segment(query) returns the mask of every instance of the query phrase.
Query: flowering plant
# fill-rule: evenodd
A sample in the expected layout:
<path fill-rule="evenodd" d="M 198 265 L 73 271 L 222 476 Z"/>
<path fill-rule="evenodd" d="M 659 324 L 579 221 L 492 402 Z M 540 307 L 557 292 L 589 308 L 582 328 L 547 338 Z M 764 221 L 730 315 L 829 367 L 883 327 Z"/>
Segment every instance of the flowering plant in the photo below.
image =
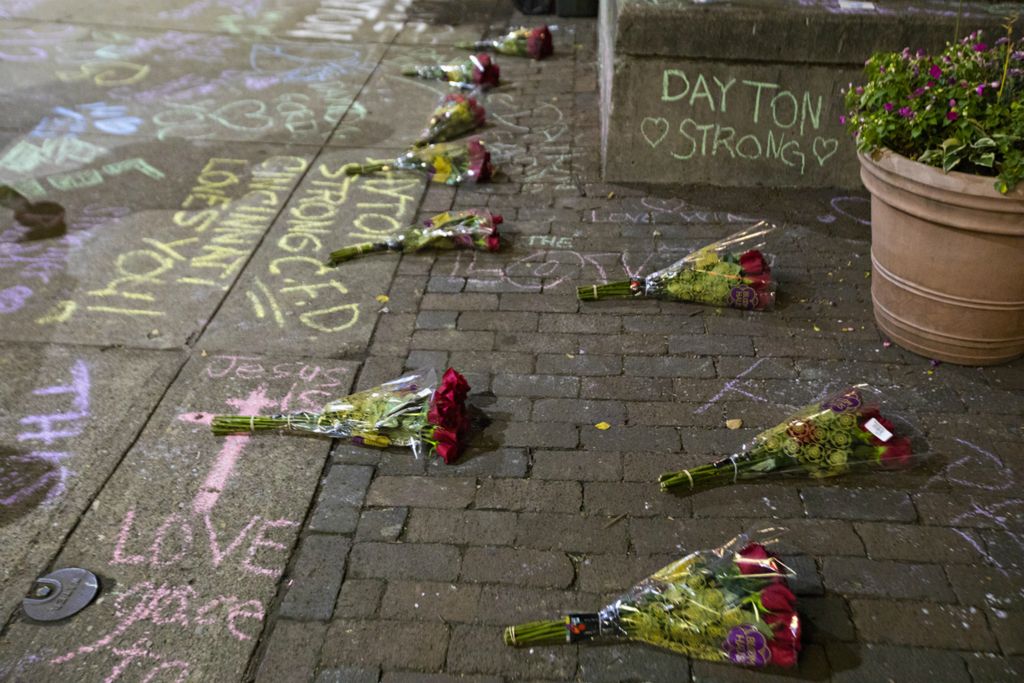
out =
<path fill-rule="evenodd" d="M 444 96 L 433 112 L 427 128 L 418 141 L 414 143 L 414 147 L 420 147 L 428 144 L 453 140 L 484 125 L 486 118 L 485 110 L 474 97 L 469 97 L 459 94 L 452 93 Z"/>
<path fill-rule="evenodd" d="M 326 404 L 319 413 L 302 412 L 265 416 L 219 415 L 214 417 L 211 426 L 213 433 L 219 436 L 266 430 L 281 430 L 351 439 L 353 443 L 381 448 L 392 446 L 410 446 L 417 456 L 423 451 L 423 444 L 427 444 L 447 463 L 453 462 L 461 452 L 470 425 L 464 403 L 470 387 L 462 375 L 449 367 L 438 386 L 434 370 L 419 371 L 368 390 L 349 395 Z"/>
<path fill-rule="evenodd" d="M 851 87 L 845 94 L 846 114 L 839 119 L 855 137 L 859 151 L 871 153 L 884 147 L 923 164 L 980 175 L 996 176 L 995 189 L 1005 194 L 1024 178 L 1024 39 L 1012 40 L 1012 21 L 1007 27 L 1007 35 L 990 43 L 978 30 L 956 43 L 949 43 L 941 54 L 932 56 L 921 50 L 874 54 L 865 64 L 865 84 Z"/>
<path fill-rule="evenodd" d="M 775 295 L 775 283 L 772 278 L 770 264 L 758 247 L 763 245 L 762 237 L 775 228 L 762 222 L 706 246 L 667 267 L 643 277 L 597 285 L 577 287 L 577 295 L 580 300 L 594 300 L 619 297 L 649 297 L 701 303 L 751 310 L 765 310 L 773 306 Z"/>
<path fill-rule="evenodd" d="M 443 65 L 430 65 L 416 66 L 402 70 L 403 75 L 436 80 L 442 80 L 467 89 L 477 87 L 487 88 L 499 86 L 500 82 L 500 68 L 492 59 L 489 54 L 470 55 L 469 59 L 459 64 Z"/>
<path fill-rule="evenodd" d="M 485 209 L 470 209 L 438 214 L 423 222 L 422 226 L 410 226 L 403 234 L 383 242 L 363 242 L 334 251 L 329 255 L 328 265 L 334 266 L 367 253 L 386 251 L 396 251 L 410 253 L 429 247 L 448 249 L 461 248 L 474 248 L 484 251 L 497 251 L 501 245 L 497 227 L 504 221 L 501 215 L 493 214 Z"/>
<path fill-rule="evenodd" d="M 467 141 L 431 145 L 411 150 L 391 161 L 377 162 L 362 164 L 355 163 L 346 165 L 343 170 L 349 176 L 383 171 L 404 170 L 427 172 L 430 181 L 452 185 L 458 185 L 465 181 L 484 182 L 490 180 L 493 170 L 490 154 L 480 139 L 472 138 Z"/>
<path fill-rule="evenodd" d="M 801 646 L 801 620 L 795 609 L 796 597 L 788 587 L 786 578 L 794 574 L 760 543 L 748 543 L 746 536 L 741 536 L 714 550 L 697 551 L 663 568 L 638 584 L 598 613 L 570 614 L 560 619 L 531 622 L 505 628 L 504 639 L 507 645 L 525 647 L 596 640 L 629 639 L 660 646 L 691 657 L 748 666 L 795 666 Z"/>
<path fill-rule="evenodd" d="M 817 403 L 805 407 L 780 424 L 757 435 L 742 452 L 695 468 L 661 475 L 659 481 L 663 491 L 704 489 L 777 473 L 788 474 L 804 474 L 817 478 L 837 476 L 856 466 L 876 466 L 887 469 L 899 469 L 909 465 L 913 456 L 920 455 L 923 445 L 919 436 L 904 422 L 897 426 L 888 410 L 888 417 L 882 415 L 882 393 L 867 384 L 858 384 L 840 391 Z"/>
<path fill-rule="evenodd" d="M 490 49 L 502 54 L 514 56 L 528 56 L 536 60 L 540 60 L 553 54 L 552 36 L 547 26 L 543 25 L 532 29 L 525 27 L 516 28 L 497 38 L 473 42 L 456 43 L 457 47 L 474 50 Z"/>

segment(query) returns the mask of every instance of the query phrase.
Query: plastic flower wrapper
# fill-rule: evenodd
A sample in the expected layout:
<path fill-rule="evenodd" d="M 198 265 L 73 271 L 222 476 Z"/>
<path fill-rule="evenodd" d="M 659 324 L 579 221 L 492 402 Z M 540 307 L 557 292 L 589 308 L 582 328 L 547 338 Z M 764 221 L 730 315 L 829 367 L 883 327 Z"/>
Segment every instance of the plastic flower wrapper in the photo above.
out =
<path fill-rule="evenodd" d="M 423 222 L 422 226 L 411 226 L 402 234 L 384 242 L 366 242 L 353 245 L 334 251 L 329 256 L 328 265 L 334 266 L 367 253 L 386 251 L 397 251 L 405 253 L 412 253 L 428 247 L 447 249 L 464 248 L 473 248 L 484 251 L 499 251 L 500 241 L 497 226 L 503 222 L 503 217 L 483 209 L 469 209 L 438 214 Z"/>
<path fill-rule="evenodd" d="M 345 166 L 344 171 L 348 176 L 399 170 L 419 171 L 427 173 L 430 181 L 450 185 L 459 185 L 465 182 L 488 182 L 493 174 L 493 168 L 490 155 L 480 138 L 472 138 L 466 141 L 430 145 L 414 149 L 391 161 L 366 164 L 353 163 Z"/>
<path fill-rule="evenodd" d="M 771 275 L 770 259 L 761 252 L 765 238 L 776 226 L 762 222 L 706 246 L 667 267 L 644 277 L 576 288 L 580 300 L 596 300 L 610 298 L 645 297 L 683 301 L 749 310 L 767 310 L 774 305 L 776 285 Z"/>
<path fill-rule="evenodd" d="M 484 125 L 486 118 L 485 110 L 474 97 L 453 93 L 444 96 L 432 115 L 427 128 L 413 147 L 419 147 L 434 143 L 450 141 L 470 132 Z"/>
<path fill-rule="evenodd" d="M 421 370 L 373 388 L 346 396 L 326 404 L 319 413 L 303 412 L 265 416 L 216 415 L 211 424 L 212 433 L 219 436 L 269 430 L 279 430 L 349 439 L 356 444 L 382 448 L 393 446 L 411 447 L 418 458 L 428 445 L 447 463 L 453 462 L 461 453 L 470 424 L 464 403 L 470 387 L 462 375 L 449 367 L 439 385 L 434 370 Z"/>
<path fill-rule="evenodd" d="M 796 611 L 796 598 L 787 586 L 787 578 L 795 574 L 764 546 L 766 530 L 751 537 L 744 534 L 715 549 L 696 551 L 668 565 L 642 581 L 597 613 L 566 615 L 560 619 L 532 622 L 506 628 L 504 638 L 506 645 L 521 647 L 590 641 L 634 640 L 665 648 L 690 657 L 756 667 L 771 666 L 794 667 L 801 647 L 801 620 Z"/>
<path fill-rule="evenodd" d="M 818 478 L 837 476 L 857 468 L 901 469 L 911 465 L 913 459 L 925 455 L 929 449 L 921 433 L 909 423 L 892 412 L 882 392 L 867 384 L 858 384 L 846 388 L 817 403 L 806 406 L 778 425 L 759 434 L 741 452 L 705 465 L 662 475 L 659 479 L 662 491 L 693 491 L 731 484 L 741 479 L 752 479 L 774 474 L 807 476 Z"/>
<path fill-rule="evenodd" d="M 412 67 L 402 71 L 402 75 L 437 80 L 442 80 L 466 89 L 497 87 L 500 83 L 500 68 L 492 59 L 489 54 L 481 54 L 470 56 L 467 60 L 459 64 L 441 65 L 425 65 Z"/>
<path fill-rule="evenodd" d="M 516 56 L 526 56 L 539 60 L 554 54 L 551 34 L 548 26 L 544 25 L 533 29 L 525 27 L 514 28 L 506 34 L 497 38 L 473 42 L 457 43 L 457 47 L 474 50 L 493 50 L 501 54 Z"/>

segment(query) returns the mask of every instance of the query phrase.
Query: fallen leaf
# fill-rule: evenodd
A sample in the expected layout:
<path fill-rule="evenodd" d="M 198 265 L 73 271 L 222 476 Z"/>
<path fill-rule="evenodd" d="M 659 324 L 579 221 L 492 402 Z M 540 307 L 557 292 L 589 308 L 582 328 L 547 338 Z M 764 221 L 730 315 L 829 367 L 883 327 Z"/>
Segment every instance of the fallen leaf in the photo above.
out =
<path fill-rule="evenodd" d="M 380 303 L 385 303 L 389 301 L 389 297 L 388 296 L 384 294 L 380 294 L 375 297 L 376 301 Z"/>
<path fill-rule="evenodd" d="M 743 423 L 742 419 L 728 419 L 725 423 L 727 428 L 731 430 L 735 430 L 741 428 Z"/>
<path fill-rule="evenodd" d="M 607 196 L 608 199 L 612 199 L 615 197 L 615 193 L 613 192 L 609 192 Z"/>
<path fill-rule="evenodd" d="M 608 423 L 603 421 L 593 425 L 598 429 L 604 431 L 610 429 L 611 425 Z"/>
<path fill-rule="evenodd" d="M 818 325 L 814 324 L 813 326 L 813 330 L 816 332 L 821 332 L 821 328 Z"/>

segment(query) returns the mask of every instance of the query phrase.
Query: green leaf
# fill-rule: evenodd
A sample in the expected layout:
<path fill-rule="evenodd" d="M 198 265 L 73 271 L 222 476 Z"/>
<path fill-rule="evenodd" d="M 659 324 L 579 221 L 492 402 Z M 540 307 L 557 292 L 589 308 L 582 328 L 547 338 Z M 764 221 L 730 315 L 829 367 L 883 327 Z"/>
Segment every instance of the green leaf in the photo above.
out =
<path fill-rule="evenodd" d="M 972 157 L 971 161 L 976 165 L 991 168 L 993 167 L 995 159 L 995 152 L 988 152 L 990 153 L 983 154 L 976 157 Z"/>

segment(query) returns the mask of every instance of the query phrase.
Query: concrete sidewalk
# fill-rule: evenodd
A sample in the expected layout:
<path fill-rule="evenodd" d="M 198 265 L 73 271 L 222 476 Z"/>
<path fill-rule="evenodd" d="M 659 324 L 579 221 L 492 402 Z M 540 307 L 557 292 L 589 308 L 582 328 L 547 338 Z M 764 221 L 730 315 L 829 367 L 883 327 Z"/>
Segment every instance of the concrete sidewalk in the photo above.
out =
<path fill-rule="evenodd" d="M 557 19 L 556 56 L 542 63 L 497 57 L 508 85 L 488 95 L 485 138 L 500 170 L 493 184 L 456 189 L 427 185 L 415 175 L 345 178 L 344 163 L 397 156 L 423 127 L 444 87 L 398 76 L 402 66 L 464 58 L 452 45 L 534 19 L 513 16 L 504 0 L 171 0 L 143 9 L 129 1 L 0 0 L 0 179 L 40 213 L 50 201 L 64 208 L 66 229 L 27 226 L 0 206 L 0 557 L 3 574 L 0 680 L 27 681 L 594 681 L 1011 681 L 1024 674 L 1024 500 L 1020 498 L 1024 362 L 984 370 L 938 365 L 883 343 L 871 319 L 868 202 L 864 193 L 610 186 L 600 181 L 595 21 Z M 808 624 L 804 655 L 796 673 L 759 672 L 695 661 L 640 645 L 511 649 L 501 643 L 502 626 L 577 609 L 592 611 L 673 558 L 766 522 L 790 529 L 784 548 Z M 658 492 L 657 474 L 725 455 L 796 407 L 853 381 L 887 389 L 928 434 L 936 456 L 912 472 L 820 482 L 774 480 L 679 498 Z M 455 466 L 321 440 L 269 435 L 214 438 L 207 427 L 213 413 L 307 410 L 415 367 L 463 370 L 472 385 L 471 402 L 491 420 Z M 777 310 L 760 314 L 652 301 L 579 303 L 574 286 L 651 272 L 697 246 L 763 218 L 785 225 L 773 246 L 780 292 Z M 452 208 L 486 207 L 503 215 L 512 246 L 498 254 L 463 252 L 371 256 L 334 270 L 319 266 L 330 250 Z M 102 599 L 69 620 L 42 626 L 18 608 L 34 577 L 66 565 L 91 568 L 103 581 Z"/>

